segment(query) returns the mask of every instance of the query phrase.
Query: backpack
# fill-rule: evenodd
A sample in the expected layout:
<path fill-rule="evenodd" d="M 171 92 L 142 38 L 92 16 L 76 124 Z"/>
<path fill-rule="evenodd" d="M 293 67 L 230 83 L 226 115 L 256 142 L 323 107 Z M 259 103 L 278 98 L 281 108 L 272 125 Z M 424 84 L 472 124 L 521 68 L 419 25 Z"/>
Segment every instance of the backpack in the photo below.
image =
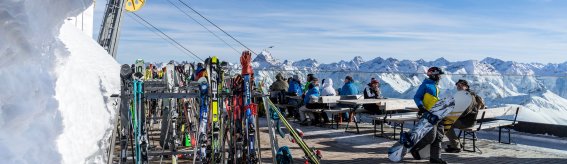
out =
<path fill-rule="evenodd" d="M 286 146 L 282 146 L 284 147 L 280 147 L 277 152 L 276 157 L 277 164 L 289 164 L 293 163 L 293 158 L 291 153 L 288 147 Z"/>
<path fill-rule="evenodd" d="M 480 96 L 473 92 L 469 91 L 469 92 L 473 98 L 473 100 L 470 106 L 462 113 L 458 119 L 464 127 L 472 127 L 476 124 L 477 120 L 476 120 L 478 113 L 479 110 L 485 108 L 485 104 L 483 99 Z"/>

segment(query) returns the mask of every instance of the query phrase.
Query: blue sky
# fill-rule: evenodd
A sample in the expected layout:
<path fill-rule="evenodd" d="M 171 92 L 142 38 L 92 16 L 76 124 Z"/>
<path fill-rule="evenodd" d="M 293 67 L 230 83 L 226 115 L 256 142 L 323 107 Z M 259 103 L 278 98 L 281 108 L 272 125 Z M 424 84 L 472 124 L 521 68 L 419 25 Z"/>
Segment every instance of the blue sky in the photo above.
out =
<path fill-rule="evenodd" d="M 561 63 L 567 61 L 567 1 L 549 0 L 405 0 L 291 0 L 287 1 L 265 0 L 206 0 L 182 0 L 258 53 L 266 47 L 275 46 L 270 50 L 275 58 L 293 60 L 312 58 L 322 63 L 327 63 L 351 59 L 355 56 L 362 56 L 366 61 L 378 57 L 416 60 L 420 59 L 431 60 L 443 57 L 451 61 L 478 59 L 489 57 L 522 62 Z M 238 61 L 239 54 L 212 35 L 165 0 L 148 0 L 146 5 L 137 13 L 177 40 L 202 58 L 215 55 L 232 62 Z M 195 60 L 136 22 L 129 16 L 124 16 L 117 61 L 121 63 L 132 63 L 139 58 L 153 62 L 165 62 L 171 60 Z M 245 49 L 175 0 L 170 0 L 217 34 L 239 51 Z M 98 34 L 102 15 L 106 1 L 98 0 L 95 9 L 95 38 Z"/>

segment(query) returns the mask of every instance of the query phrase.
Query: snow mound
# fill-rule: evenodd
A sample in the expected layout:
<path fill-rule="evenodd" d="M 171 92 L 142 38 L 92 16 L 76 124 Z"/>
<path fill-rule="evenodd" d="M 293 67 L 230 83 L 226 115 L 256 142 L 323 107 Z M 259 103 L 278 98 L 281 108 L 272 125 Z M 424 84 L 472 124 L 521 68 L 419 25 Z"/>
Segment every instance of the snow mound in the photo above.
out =
<path fill-rule="evenodd" d="M 0 2 L 0 64 L 0 91 L 0 149 L 0 163 L 101 163 L 94 158 L 101 159 L 100 148 L 103 141 L 111 126 L 110 120 L 113 112 L 107 95 L 116 91 L 118 83 L 118 64 L 111 58 L 101 57 L 108 54 L 99 47 L 97 49 L 92 39 L 75 30 L 65 31 L 61 33 L 62 39 L 58 38 L 61 26 L 66 18 L 76 15 L 90 6 L 91 0 L 9 0 Z"/>
<path fill-rule="evenodd" d="M 56 85 L 56 98 L 60 104 L 59 109 L 62 115 L 64 128 L 63 132 L 59 137 L 57 141 L 59 151 L 63 156 L 64 163 L 83 163 L 88 158 L 91 162 L 100 163 L 104 160 L 102 155 L 108 144 L 106 140 L 112 133 L 113 122 L 116 112 L 112 105 L 111 94 L 118 93 L 120 89 L 119 64 L 101 47 L 93 40 L 70 24 L 66 23 L 61 29 L 60 38 L 70 53 L 68 57 L 61 57 L 56 71 L 58 78 Z"/>

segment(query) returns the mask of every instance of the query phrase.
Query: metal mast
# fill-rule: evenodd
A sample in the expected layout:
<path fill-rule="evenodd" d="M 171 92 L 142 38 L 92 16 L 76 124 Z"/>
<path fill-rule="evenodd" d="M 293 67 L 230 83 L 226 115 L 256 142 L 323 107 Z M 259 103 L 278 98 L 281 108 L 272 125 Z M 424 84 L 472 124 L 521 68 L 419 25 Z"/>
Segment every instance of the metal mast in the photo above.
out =
<path fill-rule="evenodd" d="M 124 0 L 108 0 L 104 15 L 103 24 L 102 22 L 99 35 L 98 42 L 103 48 L 107 50 L 110 55 L 114 58 L 116 58 L 117 48 L 118 43 L 119 39 L 118 38 L 120 31 L 121 22 L 124 9 Z"/>

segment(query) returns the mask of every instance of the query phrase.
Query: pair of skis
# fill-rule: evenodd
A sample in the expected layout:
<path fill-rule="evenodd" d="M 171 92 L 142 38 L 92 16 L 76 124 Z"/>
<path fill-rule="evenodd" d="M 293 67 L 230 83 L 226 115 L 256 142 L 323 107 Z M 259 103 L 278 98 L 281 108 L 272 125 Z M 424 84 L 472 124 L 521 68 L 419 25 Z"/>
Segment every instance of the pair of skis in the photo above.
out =
<path fill-rule="evenodd" d="M 135 144 L 135 163 L 138 164 L 147 162 L 147 138 L 145 132 L 145 112 L 143 98 L 144 89 L 143 88 L 144 68 L 144 61 L 141 59 L 136 60 L 134 78 L 132 88 L 133 86 L 132 93 L 133 97 L 131 114 L 133 133 Z"/>
<path fill-rule="evenodd" d="M 246 161 L 249 163 L 255 163 L 259 162 L 259 149 L 258 151 L 259 144 L 257 141 L 259 138 L 257 127 L 257 115 L 256 104 L 251 103 L 252 99 L 252 93 L 253 75 L 253 71 L 251 65 L 251 53 L 248 51 L 244 51 L 240 57 L 240 61 L 242 66 L 243 88 L 243 105 L 245 109 L 244 132 L 247 141 L 246 145 L 247 149 L 247 155 Z"/>
<path fill-rule="evenodd" d="M 205 60 L 206 77 L 201 77 L 198 81 L 200 88 L 200 96 L 199 133 L 198 137 L 199 145 L 198 155 L 201 161 L 205 161 L 215 163 L 220 163 L 221 159 L 220 155 L 222 151 L 220 147 L 221 143 L 220 139 L 221 129 L 219 103 L 220 98 L 219 91 L 220 82 L 223 78 L 219 76 L 220 72 L 220 63 L 217 57 L 212 57 Z M 209 116 L 211 122 L 209 127 Z"/>

